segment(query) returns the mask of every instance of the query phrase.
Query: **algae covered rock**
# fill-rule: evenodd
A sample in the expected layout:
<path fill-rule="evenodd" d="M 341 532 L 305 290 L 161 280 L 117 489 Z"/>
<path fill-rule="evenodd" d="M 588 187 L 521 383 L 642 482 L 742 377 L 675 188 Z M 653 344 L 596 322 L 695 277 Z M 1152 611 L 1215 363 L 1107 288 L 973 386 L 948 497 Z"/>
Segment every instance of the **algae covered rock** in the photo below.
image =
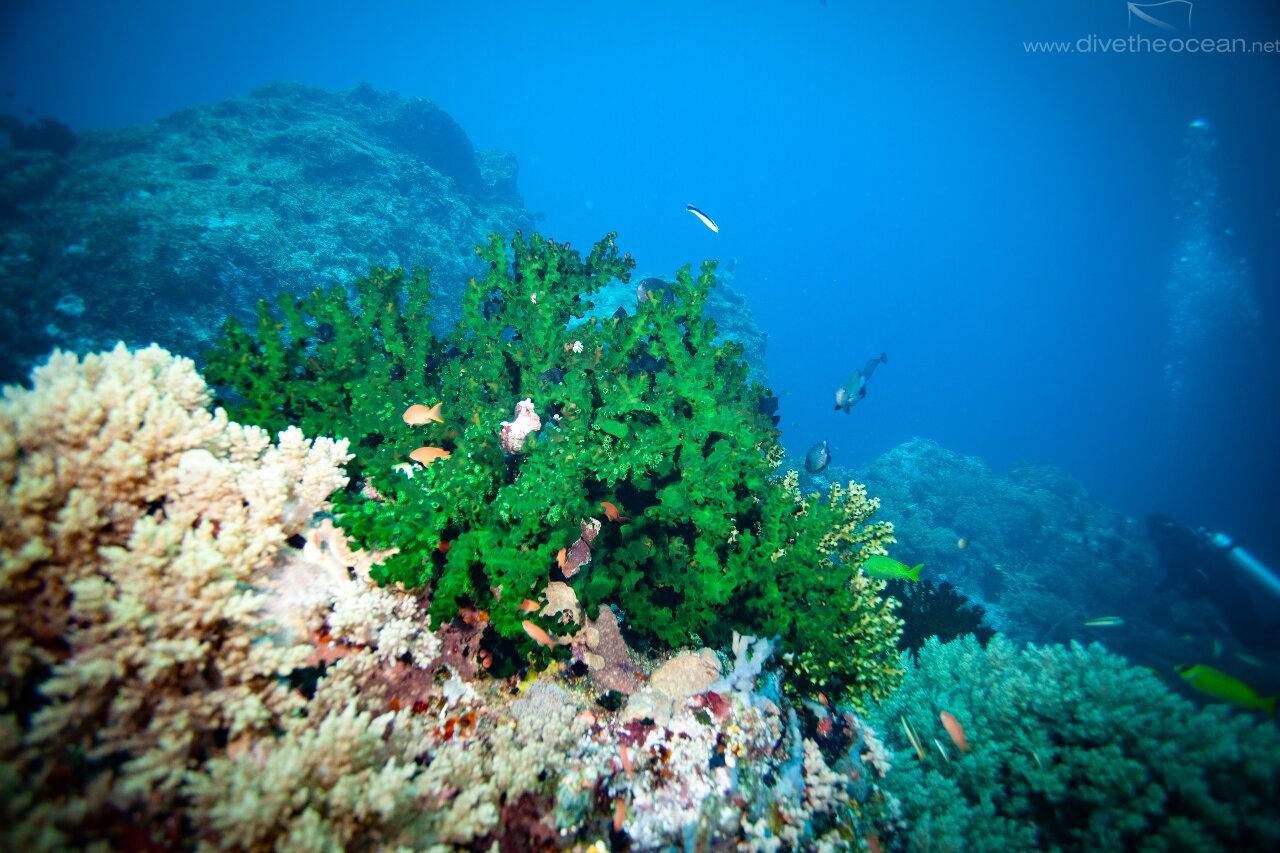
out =
<path fill-rule="evenodd" d="M 475 152 L 463 129 L 432 102 L 362 85 L 335 93 L 294 83 L 275 83 L 244 96 L 182 110 L 150 124 L 82 132 L 63 157 L 48 151 L 2 151 L 0 158 L 0 296 L 7 334 L 0 348 L 0 379 L 18 379 L 30 359 L 56 344 L 75 349 L 108 348 L 120 339 L 136 344 L 156 342 L 192 356 L 212 340 L 227 315 L 246 313 L 260 297 L 305 293 L 318 283 L 352 282 L 374 265 L 430 266 L 445 302 L 455 302 L 469 276 L 479 271 L 472 250 L 492 229 L 512 230 L 532 224 L 516 187 L 516 162 L 511 154 Z M 84 307 L 79 313 L 56 309 L 68 299 Z"/>

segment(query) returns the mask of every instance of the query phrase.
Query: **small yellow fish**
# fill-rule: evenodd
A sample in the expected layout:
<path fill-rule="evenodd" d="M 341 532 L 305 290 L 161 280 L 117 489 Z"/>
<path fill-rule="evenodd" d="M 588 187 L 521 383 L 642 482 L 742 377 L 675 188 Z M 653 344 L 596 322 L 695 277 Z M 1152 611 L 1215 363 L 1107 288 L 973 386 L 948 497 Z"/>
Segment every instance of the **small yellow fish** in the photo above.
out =
<path fill-rule="evenodd" d="M 908 740 L 915 750 L 919 760 L 924 760 L 927 754 L 919 740 L 917 735 L 904 716 L 900 716 L 901 725 Z"/>
<path fill-rule="evenodd" d="M 1214 698 L 1248 710 L 1263 710 L 1269 717 L 1274 717 L 1277 696 L 1261 697 L 1254 689 L 1243 682 L 1225 673 L 1204 664 L 1174 666 L 1176 672 L 1194 689 Z"/>
<path fill-rule="evenodd" d="M 1085 627 L 1110 627 L 1121 626 L 1125 623 L 1122 617 L 1114 616 L 1109 616 L 1105 617 L 1100 617 L 1088 620 L 1083 623 Z"/>

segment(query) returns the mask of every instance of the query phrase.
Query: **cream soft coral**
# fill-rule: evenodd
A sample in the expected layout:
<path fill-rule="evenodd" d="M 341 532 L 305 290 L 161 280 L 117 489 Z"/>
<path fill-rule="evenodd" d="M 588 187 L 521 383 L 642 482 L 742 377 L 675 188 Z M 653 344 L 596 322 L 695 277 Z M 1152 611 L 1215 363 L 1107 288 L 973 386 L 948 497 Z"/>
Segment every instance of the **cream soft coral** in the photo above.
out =
<path fill-rule="evenodd" d="M 0 638 L 8 665 L 0 674 L 0 714 L 11 710 L 34 686 L 49 702 L 32 715 L 21 756 L 9 756 L 37 778 L 68 748 L 117 766 L 95 786 L 97 804 L 162 812 L 191 765 L 219 743 L 246 733 L 272 731 L 302 700 L 279 679 L 304 661 L 311 648 L 272 642 L 261 614 L 267 575 L 283 545 L 346 480 L 340 465 L 348 458 L 346 441 L 304 438 L 296 428 L 282 432 L 275 444 L 264 430 L 230 423 L 222 410 L 208 411 L 209 392 L 191 361 L 152 347 L 133 352 L 122 346 L 80 359 L 59 351 L 33 373 L 33 388 L 6 387 L 0 406 Z M 69 801 L 65 811 L 85 817 L 84 806 Z"/>

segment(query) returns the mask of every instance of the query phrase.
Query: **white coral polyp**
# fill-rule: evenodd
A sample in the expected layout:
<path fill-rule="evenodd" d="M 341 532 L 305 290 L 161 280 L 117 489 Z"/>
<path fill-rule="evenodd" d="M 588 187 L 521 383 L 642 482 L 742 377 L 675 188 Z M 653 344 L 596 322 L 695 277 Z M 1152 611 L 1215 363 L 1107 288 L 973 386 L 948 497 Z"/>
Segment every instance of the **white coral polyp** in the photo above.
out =
<path fill-rule="evenodd" d="M 542 424 L 531 399 L 527 398 L 517 403 L 515 409 L 515 419 L 509 422 L 503 420 L 500 435 L 500 443 L 504 452 L 510 455 L 524 454 L 524 444 L 529 434 L 538 431 Z"/>

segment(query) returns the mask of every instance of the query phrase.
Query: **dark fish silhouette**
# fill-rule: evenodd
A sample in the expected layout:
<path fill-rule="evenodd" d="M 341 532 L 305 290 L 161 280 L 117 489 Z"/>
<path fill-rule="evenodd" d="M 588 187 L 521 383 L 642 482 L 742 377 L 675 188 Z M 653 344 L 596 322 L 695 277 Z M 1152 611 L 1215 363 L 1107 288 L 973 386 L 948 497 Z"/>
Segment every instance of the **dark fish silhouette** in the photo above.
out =
<path fill-rule="evenodd" d="M 805 467 L 807 472 L 811 474 L 817 474 L 826 468 L 831 461 L 831 457 L 828 442 L 825 440 L 811 447 L 806 456 Z"/>
<path fill-rule="evenodd" d="M 663 369 L 664 363 L 659 359 L 655 358 L 647 352 L 641 352 L 638 356 L 627 365 L 628 373 L 632 375 L 643 372 L 648 373 L 654 373 L 659 372 Z"/>
<path fill-rule="evenodd" d="M 637 287 L 637 302 L 651 301 L 664 304 L 673 304 L 675 300 L 671 285 L 662 279 L 655 277 L 646 277 L 640 281 Z"/>
<path fill-rule="evenodd" d="M 763 398 L 757 406 L 757 410 L 760 414 L 770 418 L 773 426 L 777 426 L 780 421 L 780 416 L 776 414 L 779 406 L 779 398 L 775 395 L 770 395 Z"/>
<path fill-rule="evenodd" d="M 843 409 L 847 415 L 853 406 L 862 400 L 866 395 L 866 385 L 879 363 L 887 363 L 887 353 L 882 352 L 880 356 L 869 360 L 861 369 L 857 371 L 836 390 L 835 397 L 835 410 Z"/>

